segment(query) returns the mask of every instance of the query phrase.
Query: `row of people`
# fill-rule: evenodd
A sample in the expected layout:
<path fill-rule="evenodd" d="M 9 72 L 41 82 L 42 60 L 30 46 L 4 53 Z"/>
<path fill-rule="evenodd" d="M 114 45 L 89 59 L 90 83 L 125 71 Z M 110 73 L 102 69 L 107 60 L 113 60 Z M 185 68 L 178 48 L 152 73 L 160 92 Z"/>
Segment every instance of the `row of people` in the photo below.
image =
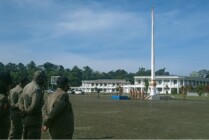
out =
<path fill-rule="evenodd" d="M 52 139 L 72 139 L 74 130 L 74 116 L 72 106 L 68 96 L 67 92 L 69 88 L 69 78 L 61 76 L 57 80 L 57 90 L 52 94 L 50 94 L 44 101 L 44 88 L 46 80 L 45 72 L 39 70 L 34 73 L 33 80 L 27 84 L 27 78 L 22 78 L 19 84 L 14 88 L 10 90 L 12 83 L 12 79 L 9 73 L 3 72 L 0 73 L 0 139 L 41 139 L 41 131 L 47 131 L 48 129 Z"/>
<path fill-rule="evenodd" d="M 144 90 L 140 91 L 139 89 L 130 89 L 130 98 L 134 99 L 138 99 L 143 100 L 145 99 L 145 94 Z"/>

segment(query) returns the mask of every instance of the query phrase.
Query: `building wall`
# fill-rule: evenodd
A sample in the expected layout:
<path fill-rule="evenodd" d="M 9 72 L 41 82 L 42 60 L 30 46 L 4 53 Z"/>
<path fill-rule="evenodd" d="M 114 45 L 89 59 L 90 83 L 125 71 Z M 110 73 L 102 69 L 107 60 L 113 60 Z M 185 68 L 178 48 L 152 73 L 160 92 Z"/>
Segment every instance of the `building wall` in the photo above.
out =
<path fill-rule="evenodd" d="M 170 94 L 172 90 L 173 89 L 177 89 L 177 93 L 179 93 L 179 89 L 183 86 L 187 86 L 191 85 L 194 87 L 195 87 L 199 85 L 209 85 L 209 79 L 205 78 L 190 77 L 182 76 L 157 76 L 155 77 L 156 83 L 156 89 L 158 94 L 166 93 Z M 150 76 L 136 76 L 134 77 L 135 83 L 134 82 L 135 88 L 140 88 L 141 90 L 145 89 L 145 82 L 144 84 L 145 79 L 149 80 L 150 82 Z M 149 93 L 150 91 L 150 86 L 148 91 Z"/>
<path fill-rule="evenodd" d="M 123 88 L 123 93 L 126 94 L 130 93 L 130 90 L 133 89 L 137 89 L 142 91 L 145 90 L 145 80 L 146 78 L 149 82 L 150 80 L 150 76 L 135 76 L 134 79 L 134 85 L 131 85 L 130 82 L 128 82 L 124 80 L 103 79 L 101 80 L 86 80 L 82 81 L 82 86 L 78 88 L 84 91 L 84 92 L 89 93 L 96 92 L 96 90 L 95 88 L 101 89 L 101 91 L 99 92 L 106 93 L 115 93 L 117 92 L 116 88 L 120 86 Z M 209 79 L 207 78 L 190 77 L 182 76 L 156 76 L 155 79 L 157 84 L 156 86 L 157 94 L 162 94 L 166 93 L 171 94 L 173 88 L 177 90 L 177 93 L 179 93 L 179 89 L 183 86 L 187 86 L 191 85 L 191 86 L 195 87 L 199 85 L 209 85 Z M 150 88 L 149 86 L 148 93 L 150 93 Z"/>
<path fill-rule="evenodd" d="M 82 81 L 82 87 L 81 85 L 80 89 L 87 93 L 89 93 L 96 92 L 96 88 L 100 89 L 101 91 L 99 92 L 106 93 L 115 93 L 118 91 L 116 90 L 120 85 L 121 87 L 125 85 L 130 85 L 130 83 L 124 80 L 102 79 L 100 80 L 86 80 Z"/>

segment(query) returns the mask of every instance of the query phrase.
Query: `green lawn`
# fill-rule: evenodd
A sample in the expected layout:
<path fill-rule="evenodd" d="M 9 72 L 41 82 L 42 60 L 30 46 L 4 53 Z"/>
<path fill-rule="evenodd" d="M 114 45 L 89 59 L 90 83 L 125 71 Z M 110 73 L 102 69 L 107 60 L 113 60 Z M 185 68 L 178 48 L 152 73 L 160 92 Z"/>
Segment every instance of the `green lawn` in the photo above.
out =
<path fill-rule="evenodd" d="M 74 112 L 75 118 L 75 127 L 74 138 L 77 139 L 209 139 L 209 97 L 188 97 L 183 101 L 181 96 L 174 96 L 177 98 L 174 100 L 144 101 L 140 100 L 112 100 L 110 96 L 104 95 L 99 97 L 92 95 L 71 95 L 70 99 L 73 105 Z M 41 138 L 49 138 L 48 133 L 43 133 Z"/>

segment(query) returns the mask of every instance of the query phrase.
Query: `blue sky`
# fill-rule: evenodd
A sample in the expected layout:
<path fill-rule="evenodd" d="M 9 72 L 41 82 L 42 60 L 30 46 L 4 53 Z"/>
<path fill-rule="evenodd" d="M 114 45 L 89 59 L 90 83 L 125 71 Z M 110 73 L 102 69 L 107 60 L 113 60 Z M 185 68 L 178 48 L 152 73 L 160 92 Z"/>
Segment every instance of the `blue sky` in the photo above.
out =
<path fill-rule="evenodd" d="M 87 66 L 91 67 L 94 71 L 107 72 L 119 69 L 123 69 L 129 72 L 137 72 L 140 66 L 150 70 L 151 52 L 151 9 L 154 4 L 155 18 L 155 44 L 156 70 L 164 68 L 171 74 L 188 76 L 193 71 L 198 71 L 202 69 L 209 69 L 208 59 L 209 60 L 209 0 L 0 0 L 0 61 L 6 64 L 10 62 L 18 64 L 19 63 L 27 64 L 32 60 L 38 65 L 48 62 L 59 65 L 63 65 L 66 68 L 71 68 L 76 65 L 80 68 Z"/>

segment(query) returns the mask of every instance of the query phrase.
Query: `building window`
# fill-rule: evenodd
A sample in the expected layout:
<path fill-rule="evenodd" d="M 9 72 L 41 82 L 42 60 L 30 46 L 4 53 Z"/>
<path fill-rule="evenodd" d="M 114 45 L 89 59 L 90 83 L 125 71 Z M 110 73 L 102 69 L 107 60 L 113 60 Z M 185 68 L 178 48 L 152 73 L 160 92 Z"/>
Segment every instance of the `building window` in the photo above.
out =
<path fill-rule="evenodd" d="M 169 83 L 169 80 L 164 80 L 164 83 Z"/>
<path fill-rule="evenodd" d="M 162 88 L 157 88 L 158 92 L 162 92 Z"/>
<path fill-rule="evenodd" d="M 183 85 L 183 80 L 181 80 L 181 85 Z"/>
<path fill-rule="evenodd" d="M 160 86 L 162 84 L 162 80 L 159 80 L 158 83 Z"/>

